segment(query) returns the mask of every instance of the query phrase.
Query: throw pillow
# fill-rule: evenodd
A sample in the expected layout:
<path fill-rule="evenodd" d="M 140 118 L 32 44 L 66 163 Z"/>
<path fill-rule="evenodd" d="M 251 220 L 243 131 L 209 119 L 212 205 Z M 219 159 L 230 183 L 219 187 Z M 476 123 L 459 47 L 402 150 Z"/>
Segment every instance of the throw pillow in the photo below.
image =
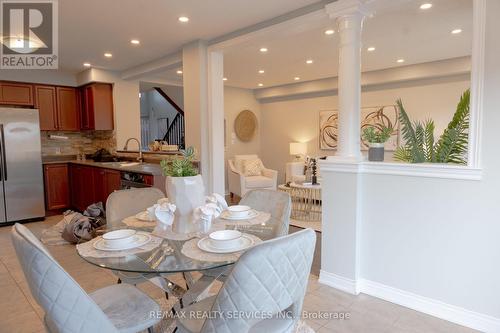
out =
<path fill-rule="evenodd" d="M 261 160 L 259 159 L 252 159 L 250 160 L 244 160 L 243 163 L 243 172 L 245 176 L 260 176 L 262 173 L 262 169 L 264 168 Z"/>

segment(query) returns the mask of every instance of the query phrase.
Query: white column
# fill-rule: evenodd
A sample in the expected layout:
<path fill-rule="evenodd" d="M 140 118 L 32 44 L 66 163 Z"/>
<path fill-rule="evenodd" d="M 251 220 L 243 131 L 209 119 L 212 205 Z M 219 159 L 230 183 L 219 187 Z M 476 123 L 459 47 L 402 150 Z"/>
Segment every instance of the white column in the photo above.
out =
<path fill-rule="evenodd" d="M 360 122 L 361 34 L 363 19 L 366 14 L 361 1 L 353 0 L 340 0 L 329 4 L 325 7 L 330 17 L 336 20 L 340 40 L 339 47 L 338 95 L 339 99 L 338 148 L 336 156 L 320 163 L 322 179 L 323 225 L 320 282 L 353 294 L 359 293 L 360 266 L 360 238 L 362 214 L 361 206 L 362 192 L 362 179 L 359 174 L 360 160 Z"/>
<path fill-rule="evenodd" d="M 325 6 L 326 10 L 330 17 L 336 21 L 339 38 L 338 88 L 338 107 L 339 111 L 337 156 L 344 158 L 355 160 L 359 160 L 361 155 L 360 150 L 360 122 L 361 68 L 361 38 L 362 26 L 366 11 L 361 1 L 355 0 L 340 0 Z"/>
<path fill-rule="evenodd" d="M 185 137 L 186 147 L 193 146 L 196 150 L 201 166 L 200 172 L 203 176 L 207 192 L 211 190 L 209 182 L 209 164 L 208 141 L 208 90 L 207 71 L 208 55 L 206 43 L 202 41 L 196 41 L 183 47 L 183 84 L 184 100 L 185 122 Z"/>
<path fill-rule="evenodd" d="M 209 51 L 205 42 L 197 41 L 186 45 L 183 49 L 183 81 L 185 120 L 185 128 L 186 146 L 194 146 L 197 150 L 201 165 L 201 173 L 203 177 L 207 193 L 217 192 L 224 195 L 224 107 L 223 66 L 223 53 Z"/>
<path fill-rule="evenodd" d="M 223 53 L 209 51 L 208 58 L 208 124 L 210 171 L 210 176 L 209 183 L 212 191 L 223 195 L 225 192 L 225 167 L 224 144 L 224 95 L 223 72 Z"/>

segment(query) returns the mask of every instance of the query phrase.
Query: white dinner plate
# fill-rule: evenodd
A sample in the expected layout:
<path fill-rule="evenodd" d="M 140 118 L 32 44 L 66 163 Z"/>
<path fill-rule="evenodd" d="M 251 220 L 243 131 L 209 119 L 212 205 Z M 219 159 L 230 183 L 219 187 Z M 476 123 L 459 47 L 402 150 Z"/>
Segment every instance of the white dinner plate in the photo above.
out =
<path fill-rule="evenodd" d="M 245 234 L 242 234 L 241 240 L 239 244 L 233 248 L 223 249 L 216 248 L 212 246 L 209 237 L 206 237 L 200 240 L 197 245 L 201 250 L 212 253 L 220 253 L 218 254 L 237 252 L 247 249 L 255 244 L 252 238 Z"/>
<path fill-rule="evenodd" d="M 220 216 L 222 218 L 228 220 L 245 220 L 254 218 L 258 216 L 259 214 L 259 212 L 253 209 L 251 210 L 250 210 L 248 215 L 244 216 L 240 216 L 236 217 L 231 215 L 229 211 L 223 211 Z"/>
<path fill-rule="evenodd" d="M 143 232 L 139 232 L 132 236 L 133 240 L 129 243 L 119 247 L 110 247 L 106 244 L 106 240 L 101 238 L 93 243 L 93 247 L 98 250 L 107 251 L 118 251 L 131 249 L 139 247 L 148 243 L 151 239 L 150 234 Z"/>
<path fill-rule="evenodd" d="M 141 221 L 150 222 L 154 222 L 155 220 L 155 219 L 150 217 L 149 213 L 146 210 L 135 215 L 135 218 Z"/>

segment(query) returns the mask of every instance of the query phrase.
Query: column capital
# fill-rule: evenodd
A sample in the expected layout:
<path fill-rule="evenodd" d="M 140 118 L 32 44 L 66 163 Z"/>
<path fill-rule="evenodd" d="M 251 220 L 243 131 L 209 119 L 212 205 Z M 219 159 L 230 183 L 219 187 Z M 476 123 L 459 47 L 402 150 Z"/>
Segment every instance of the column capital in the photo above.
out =
<path fill-rule="evenodd" d="M 347 16 L 358 15 L 364 17 L 368 16 L 372 16 L 373 13 L 367 5 L 373 1 L 353 0 L 339 0 L 325 5 L 326 14 L 327 13 L 331 19 L 336 19 Z"/>

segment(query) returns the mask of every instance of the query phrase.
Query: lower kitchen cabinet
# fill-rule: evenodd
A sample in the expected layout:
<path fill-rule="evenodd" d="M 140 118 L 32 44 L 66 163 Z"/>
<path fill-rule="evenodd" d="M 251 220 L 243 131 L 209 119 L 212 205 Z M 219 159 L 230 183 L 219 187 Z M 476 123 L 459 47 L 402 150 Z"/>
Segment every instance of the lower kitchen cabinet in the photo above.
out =
<path fill-rule="evenodd" d="M 45 189 L 46 209 L 48 210 L 54 210 L 65 209 L 70 206 L 68 165 L 65 163 L 61 164 L 50 164 L 44 165 L 44 175 Z"/>
<path fill-rule="evenodd" d="M 117 170 L 71 163 L 58 163 L 54 164 L 44 164 L 44 171 L 46 206 L 47 211 L 71 208 L 76 210 L 82 212 L 90 205 L 94 203 L 101 202 L 105 205 L 108 197 L 111 193 L 121 188 L 121 172 Z M 153 186 L 154 177 L 150 175 L 143 175 L 144 185 Z"/>
<path fill-rule="evenodd" d="M 93 175 L 93 168 L 85 166 L 71 164 L 69 169 L 70 171 L 71 204 L 71 207 L 79 211 L 84 211 L 94 198 Z"/>
<path fill-rule="evenodd" d="M 94 176 L 93 180 L 94 186 L 94 198 L 95 202 L 102 202 L 105 206 L 108 196 L 114 191 L 120 189 L 121 185 L 121 173 L 115 170 L 100 168 L 94 168 Z"/>

